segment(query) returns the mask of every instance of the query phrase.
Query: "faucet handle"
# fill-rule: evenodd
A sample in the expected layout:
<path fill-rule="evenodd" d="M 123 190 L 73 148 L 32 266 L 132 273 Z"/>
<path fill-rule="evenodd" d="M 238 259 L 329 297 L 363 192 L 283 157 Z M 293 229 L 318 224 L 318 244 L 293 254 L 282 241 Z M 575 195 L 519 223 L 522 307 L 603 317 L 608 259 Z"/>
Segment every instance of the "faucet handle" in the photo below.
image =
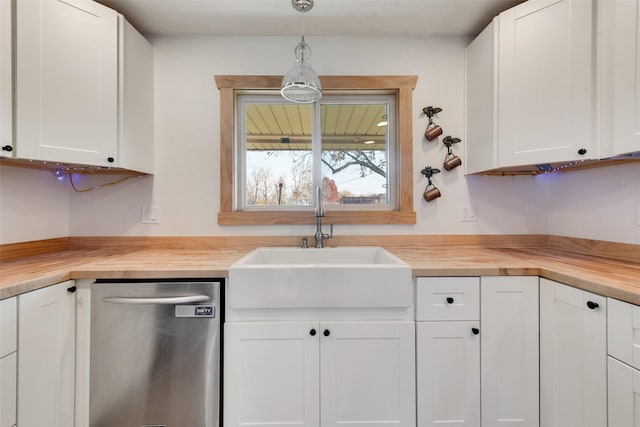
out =
<path fill-rule="evenodd" d="M 333 224 L 329 224 L 330 226 L 330 232 L 329 234 L 325 234 L 322 236 L 326 239 L 331 239 L 333 236 Z"/>
<path fill-rule="evenodd" d="M 308 248 L 308 239 L 307 237 L 303 237 L 302 239 L 301 248 Z"/>

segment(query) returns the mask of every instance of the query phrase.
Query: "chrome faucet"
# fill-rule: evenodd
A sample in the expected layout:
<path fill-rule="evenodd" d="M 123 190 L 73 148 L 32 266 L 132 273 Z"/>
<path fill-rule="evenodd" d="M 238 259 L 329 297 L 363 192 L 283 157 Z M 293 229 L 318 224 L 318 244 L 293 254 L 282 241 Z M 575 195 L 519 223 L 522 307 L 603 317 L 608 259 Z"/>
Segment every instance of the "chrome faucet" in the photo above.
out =
<path fill-rule="evenodd" d="M 322 219 L 325 215 L 325 211 L 324 206 L 322 200 L 322 190 L 321 186 L 318 186 L 317 189 L 315 210 L 314 211 L 316 219 L 316 232 L 314 236 L 315 240 L 315 248 L 324 248 L 323 241 L 326 239 L 331 239 L 333 236 L 333 224 L 330 225 L 330 234 L 324 234 L 322 231 Z"/>

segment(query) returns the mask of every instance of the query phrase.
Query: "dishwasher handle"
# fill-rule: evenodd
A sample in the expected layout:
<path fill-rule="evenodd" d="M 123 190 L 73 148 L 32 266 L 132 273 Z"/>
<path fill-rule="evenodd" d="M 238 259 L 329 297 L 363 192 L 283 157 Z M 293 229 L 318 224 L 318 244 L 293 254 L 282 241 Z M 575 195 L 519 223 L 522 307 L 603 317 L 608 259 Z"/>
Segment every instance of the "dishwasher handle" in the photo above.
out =
<path fill-rule="evenodd" d="M 206 295 L 192 295 L 190 296 L 160 297 L 105 297 L 100 300 L 103 302 L 110 303 L 135 305 L 148 304 L 154 304 L 167 305 L 182 304 L 206 302 L 211 298 Z"/>

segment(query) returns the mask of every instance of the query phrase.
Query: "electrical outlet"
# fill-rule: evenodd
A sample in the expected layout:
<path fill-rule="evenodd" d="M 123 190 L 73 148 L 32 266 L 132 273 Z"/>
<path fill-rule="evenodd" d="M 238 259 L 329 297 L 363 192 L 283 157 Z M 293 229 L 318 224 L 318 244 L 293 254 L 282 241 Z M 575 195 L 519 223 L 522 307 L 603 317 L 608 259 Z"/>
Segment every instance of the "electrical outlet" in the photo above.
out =
<path fill-rule="evenodd" d="M 141 222 L 144 224 L 159 224 L 160 220 L 160 206 L 142 206 L 142 217 Z"/>
<path fill-rule="evenodd" d="M 459 220 L 462 222 L 473 222 L 477 221 L 476 209 L 475 205 L 471 204 L 460 204 L 460 213 Z"/>

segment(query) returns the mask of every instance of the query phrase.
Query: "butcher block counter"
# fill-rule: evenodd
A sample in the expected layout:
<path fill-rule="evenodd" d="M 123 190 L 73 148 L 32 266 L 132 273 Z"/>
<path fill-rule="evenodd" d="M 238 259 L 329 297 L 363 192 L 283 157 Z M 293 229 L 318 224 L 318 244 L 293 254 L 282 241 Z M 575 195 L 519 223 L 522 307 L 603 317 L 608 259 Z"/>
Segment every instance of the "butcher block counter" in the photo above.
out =
<path fill-rule="evenodd" d="M 376 242 L 409 264 L 415 276 L 538 275 L 592 292 L 640 305 L 640 259 L 640 247 L 636 246 L 544 236 L 520 238 L 515 245 L 512 240 L 454 238 L 450 245 L 444 237 L 417 241 L 415 237 L 401 236 L 397 238 L 358 239 L 329 241 L 330 245 L 347 246 L 341 243 L 374 246 Z M 207 244 L 199 243 L 179 244 L 173 239 L 169 245 L 164 241 L 141 245 L 119 240 L 115 245 L 111 239 L 100 242 L 74 241 L 67 245 L 67 249 L 0 262 L 0 300 L 71 279 L 117 278 L 122 279 L 143 278 L 147 279 L 170 278 L 215 278 L 226 277 L 230 266 L 253 249 L 260 246 L 285 246 L 298 240 L 262 239 L 258 238 L 242 239 L 244 245 L 225 243 Z"/>

